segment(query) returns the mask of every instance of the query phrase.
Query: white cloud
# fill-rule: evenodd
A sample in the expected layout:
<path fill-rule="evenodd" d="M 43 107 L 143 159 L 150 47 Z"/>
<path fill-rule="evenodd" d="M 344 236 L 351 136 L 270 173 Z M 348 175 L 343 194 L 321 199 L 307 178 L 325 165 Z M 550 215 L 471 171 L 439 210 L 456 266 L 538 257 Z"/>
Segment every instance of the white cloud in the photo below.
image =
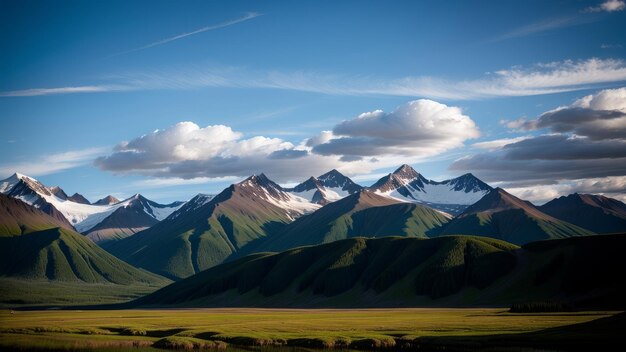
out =
<path fill-rule="evenodd" d="M 153 178 L 166 179 L 166 181 L 145 181 L 157 185 L 161 182 L 166 185 L 188 182 L 204 182 L 210 179 L 224 179 L 230 177 L 245 177 L 255 173 L 265 172 L 277 178 L 281 182 L 315 174 L 327 169 L 341 166 L 337 158 L 324 157 L 312 155 L 289 142 L 276 138 L 257 136 L 245 139 L 240 132 L 233 131 L 230 127 L 222 125 L 213 125 L 202 128 L 192 122 L 182 122 L 163 130 L 158 130 L 126 142 L 119 143 L 110 155 L 95 159 L 95 165 L 102 169 L 122 174 L 139 174 Z"/>
<path fill-rule="evenodd" d="M 531 138 L 530 136 L 520 136 L 522 137 L 506 138 L 499 139 L 487 141 L 472 144 L 472 147 L 483 149 L 487 149 L 492 150 L 500 149 L 507 145 L 519 142 L 526 139 Z"/>
<path fill-rule="evenodd" d="M 95 147 L 74 151 L 70 151 L 52 154 L 44 155 L 35 160 L 22 162 L 6 163 L 0 165 L 0 175 L 9 175 L 18 172 L 32 176 L 39 176 L 56 173 L 65 170 L 74 168 L 88 164 L 96 157 L 104 154 L 108 151 L 109 147 Z"/>
<path fill-rule="evenodd" d="M 593 95 L 586 96 L 577 100 L 570 106 L 564 106 L 545 112 L 537 118 L 532 120 L 520 119 L 505 123 L 510 128 L 525 130 L 550 129 L 553 133 L 573 133 L 580 136 L 586 136 L 593 140 L 612 139 L 626 139 L 626 87 L 622 88 L 603 90 Z"/>
<path fill-rule="evenodd" d="M 626 112 L 626 87 L 623 88 L 603 90 L 593 95 L 586 96 L 575 101 L 573 105 L 575 107 L 586 108 L 596 110 L 620 110 Z"/>
<path fill-rule="evenodd" d="M 606 0 L 598 6 L 588 8 L 584 11 L 589 12 L 615 12 L 624 10 L 626 7 L 626 3 L 622 0 Z"/>
<path fill-rule="evenodd" d="M 104 170 L 122 174 L 140 174 L 155 179 L 167 179 L 145 181 L 149 185 L 171 185 L 192 182 L 202 183 L 211 179 L 230 177 L 246 177 L 252 174 L 263 172 L 278 182 L 294 182 L 322 174 L 334 168 L 348 175 L 369 173 L 373 170 L 422 160 L 463 145 L 463 140 L 478 136 L 478 130 L 474 122 L 459 109 L 428 100 L 420 100 L 407 103 L 388 115 L 381 112 L 365 113 L 356 118 L 337 125 L 334 132 L 324 131 L 318 135 L 296 144 L 277 138 L 258 136 L 244 138 L 242 134 L 224 125 L 199 126 L 192 122 L 184 122 L 118 144 L 110 154 L 96 159 L 94 164 Z M 365 151 L 358 155 L 339 153 L 321 153 L 317 148 L 327 148 L 336 140 L 351 141 L 353 149 Z M 371 144 L 358 145 L 363 139 L 367 139 Z M 372 157 L 384 154 L 384 158 Z"/>
<path fill-rule="evenodd" d="M 480 134 L 476 125 L 472 119 L 462 113 L 460 108 L 446 105 L 431 100 L 421 99 L 404 104 L 389 114 L 379 110 L 361 114 L 356 118 L 342 122 L 333 129 L 333 138 L 314 146 L 312 152 L 323 155 L 340 155 L 346 160 L 357 160 L 353 157 L 390 156 L 394 155 L 422 158 L 442 153 L 451 149 L 462 146 L 465 140 L 478 137 Z"/>
<path fill-rule="evenodd" d="M 591 86 L 605 85 L 616 82 L 626 81 L 626 63 L 620 59 L 592 59 L 576 61 L 567 60 L 525 67 L 515 67 L 494 72 L 478 79 L 454 81 L 431 77 L 415 76 L 388 79 L 378 77 L 323 74 L 313 71 L 294 71 L 290 72 L 268 71 L 258 71 L 234 67 L 197 67 L 175 70 L 158 71 L 121 75 L 109 77 L 116 84 L 108 84 L 73 87 L 31 89 L 0 92 L 0 96 L 5 97 L 116 91 L 162 89 L 192 89 L 212 87 L 246 88 L 291 90 L 324 94 L 360 96 L 365 95 L 381 95 L 457 99 L 480 99 L 507 96 L 523 96 L 547 94 L 585 89 Z"/>
<path fill-rule="evenodd" d="M 577 193 L 600 194 L 626 202 L 626 176 L 616 176 L 612 177 L 607 177 L 562 181 L 555 184 L 545 185 L 534 185 L 522 187 L 508 187 L 507 191 L 523 199 L 528 200 L 536 204 L 542 204 L 560 196 Z"/>
<path fill-rule="evenodd" d="M 626 175 L 626 88 L 604 90 L 577 100 L 569 106 L 564 106 L 545 112 L 535 119 L 528 120 L 524 119 L 508 122 L 507 126 L 525 130 L 548 130 L 547 133 L 507 144 L 500 148 L 462 157 L 451 164 L 449 169 L 472 172 L 489 182 L 504 182 L 510 186 L 523 187 L 552 184 L 556 181 L 564 182 L 568 180 L 598 179 L 604 177 L 620 177 Z"/>

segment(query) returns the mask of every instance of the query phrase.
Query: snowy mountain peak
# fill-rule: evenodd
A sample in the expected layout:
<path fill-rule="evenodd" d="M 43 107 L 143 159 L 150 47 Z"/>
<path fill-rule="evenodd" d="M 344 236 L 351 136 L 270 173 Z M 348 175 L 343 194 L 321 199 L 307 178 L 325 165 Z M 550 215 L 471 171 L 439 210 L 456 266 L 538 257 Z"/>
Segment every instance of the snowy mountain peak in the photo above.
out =
<path fill-rule="evenodd" d="M 299 193 L 308 191 L 315 190 L 323 189 L 324 187 L 322 183 L 316 178 L 312 176 L 310 178 L 291 189 L 288 191 Z"/>
<path fill-rule="evenodd" d="M 194 211 L 200 208 L 215 198 L 215 195 L 203 194 L 198 194 L 186 202 L 176 210 L 169 215 L 168 219 L 174 219 L 180 216 Z"/>
<path fill-rule="evenodd" d="M 253 175 L 249 177 L 243 181 L 238 184 L 239 186 L 248 187 L 259 187 L 263 188 L 276 190 L 283 191 L 282 187 L 274 182 L 268 178 L 265 174 L 262 173 L 258 175 Z"/>
<path fill-rule="evenodd" d="M 452 214 L 459 214 L 468 206 L 478 201 L 485 195 L 490 192 L 492 188 L 471 174 L 466 174 L 456 178 L 439 182 L 427 179 L 413 169 L 408 165 L 403 165 L 390 174 L 382 178 L 369 188 L 371 190 L 382 195 L 407 202 L 423 203 L 433 208 Z"/>
<path fill-rule="evenodd" d="M 394 171 L 393 174 L 401 179 L 408 180 L 412 180 L 419 177 L 420 175 L 417 171 L 410 166 L 406 164 L 403 164 L 403 165 Z"/>
<path fill-rule="evenodd" d="M 322 183 L 322 185 L 326 188 L 338 190 L 351 194 L 357 192 L 363 188 L 363 187 L 355 183 L 349 178 L 344 175 L 335 169 L 334 169 L 316 178 Z"/>
<path fill-rule="evenodd" d="M 466 193 L 475 192 L 486 192 L 492 190 L 492 187 L 488 185 L 470 173 L 466 173 L 466 174 L 450 180 L 442 181 L 441 184 L 446 184 L 452 186 L 455 191 L 462 191 Z"/>

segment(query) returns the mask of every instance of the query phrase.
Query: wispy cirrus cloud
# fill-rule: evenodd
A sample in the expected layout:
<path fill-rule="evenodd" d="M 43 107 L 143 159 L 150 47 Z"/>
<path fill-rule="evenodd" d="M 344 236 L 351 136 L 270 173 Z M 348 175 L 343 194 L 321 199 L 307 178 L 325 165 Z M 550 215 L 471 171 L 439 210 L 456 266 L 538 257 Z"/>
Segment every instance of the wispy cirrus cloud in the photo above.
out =
<path fill-rule="evenodd" d="M 66 87 L 44 88 L 37 88 L 4 92 L 0 92 L 0 96 L 7 97 L 22 97 L 35 96 L 56 95 L 65 94 L 88 93 L 94 93 L 109 92 L 129 90 L 133 88 L 122 85 L 90 85 L 88 86 L 72 86 Z"/>
<path fill-rule="evenodd" d="M 110 150 L 110 147 L 96 147 L 79 150 L 76 150 L 44 155 L 35 160 L 27 161 L 19 161 L 0 164 L 0 176 L 7 176 L 17 172 L 23 173 L 32 176 L 38 176 L 50 174 L 85 165 L 90 164 L 93 159 L 106 153 Z"/>
<path fill-rule="evenodd" d="M 595 21 L 595 19 L 582 16 L 575 15 L 571 16 L 559 17 L 546 19 L 519 27 L 489 40 L 487 42 L 495 42 L 528 36 L 563 28 L 571 27 L 588 23 Z"/>
<path fill-rule="evenodd" d="M 398 78 L 322 73 L 314 71 L 259 71 L 238 67 L 195 66 L 186 68 L 139 72 L 107 77 L 113 83 L 75 87 L 41 88 L 0 92 L 0 97 L 33 96 L 57 94 L 90 93 L 121 91 L 166 89 L 193 89 L 216 87 L 290 90 L 323 94 L 356 96 L 371 95 L 418 97 L 466 100 L 500 97 L 541 95 L 592 88 L 599 88 L 626 81 L 626 62 L 621 59 L 607 59 L 591 58 L 584 60 L 568 60 L 546 63 L 540 63 L 530 66 L 517 66 L 499 70 L 475 79 L 465 80 L 450 80 L 433 77 L 413 76 Z"/>
<path fill-rule="evenodd" d="M 108 58 L 126 54 L 143 50 L 162 45 L 187 37 L 205 32 L 222 28 L 230 26 L 253 19 L 262 15 L 262 14 L 254 12 L 247 12 L 244 16 L 231 20 L 217 24 L 203 27 L 190 32 L 183 33 L 170 37 L 139 47 L 111 55 Z"/>

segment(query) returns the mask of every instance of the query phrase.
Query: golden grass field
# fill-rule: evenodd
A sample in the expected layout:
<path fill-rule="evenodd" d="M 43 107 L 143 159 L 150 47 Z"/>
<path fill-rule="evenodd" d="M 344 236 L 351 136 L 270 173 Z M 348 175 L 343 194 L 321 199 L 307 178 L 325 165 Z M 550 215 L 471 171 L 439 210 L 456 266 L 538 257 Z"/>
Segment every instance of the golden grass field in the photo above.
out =
<path fill-rule="evenodd" d="M 199 347 L 220 348 L 241 345 L 291 345 L 315 347 L 372 348 L 393 346 L 402 341 L 412 341 L 426 337 L 474 337 L 507 334 L 522 334 L 587 322 L 612 315 L 617 312 L 595 312 L 520 314 L 510 313 L 504 309 L 264 309 L 231 308 L 225 309 L 86 310 L 0 311 L 0 348 L 37 348 L 55 350 L 104 347 L 117 348 L 139 346 L 148 347 L 159 341 L 156 346 L 187 348 Z"/>

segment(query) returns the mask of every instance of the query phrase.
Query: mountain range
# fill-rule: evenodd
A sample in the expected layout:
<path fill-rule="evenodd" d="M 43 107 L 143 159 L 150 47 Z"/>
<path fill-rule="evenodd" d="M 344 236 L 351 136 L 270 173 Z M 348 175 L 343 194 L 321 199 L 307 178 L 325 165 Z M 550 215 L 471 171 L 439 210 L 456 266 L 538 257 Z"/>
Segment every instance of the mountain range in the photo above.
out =
<path fill-rule="evenodd" d="M 268 179 L 264 174 L 252 176 L 239 183 L 232 185 L 214 197 L 198 196 L 187 203 L 169 217 L 148 229 L 111 245 L 108 250 L 120 258 L 134 265 L 173 279 L 183 278 L 219 264 L 248 244 L 267 236 L 302 215 L 320 208 L 319 205 L 285 191 L 282 187 Z"/>
<path fill-rule="evenodd" d="M 382 178 L 372 185 L 369 189 L 375 192 L 388 197 L 408 202 L 413 202 L 425 204 L 432 208 L 440 210 L 453 215 L 457 215 L 470 205 L 476 202 L 491 191 L 491 187 L 469 173 L 456 178 L 439 182 L 426 179 L 411 167 L 405 164 L 393 172 Z"/>
<path fill-rule="evenodd" d="M 336 170 L 308 179 L 292 188 L 283 188 L 263 174 L 252 176 L 227 188 L 216 196 L 200 194 L 185 203 L 179 202 L 163 205 L 149 200 L 138 194 L 122 201 L 109 196 L 92 204 L 78 194 L 68 198 L 60 187 L 47 187 L 31 177 L 16 174 L 0 182 L 0 192 L 21 200 L 57 219 L 59 228 L 78 230 L 103 248 L 128 263 L 174 280 L 185 278 L 217 265 L 254 253 L 282 251 L 297 247 L 316 245 L 357 237 L 377 238 L 388 236 L 431 238 L 447 235 L 472 235 L 496 238 L 518 245 L 540 240 L 593 235 L 597 233 L 626 231 L 624 224 L 626 204 L 603 196 L 574 195 L 554 200 L 539 208 L 498 188 L 494 189 L 471 174 L 440 182 L 428 180 L 408 165 L 403 165 L 369 187 L 360 186 Z M 591 220 L 581 220 L 587 212 L 595 214 Z"/>
<path fill-rule="evenodd" d="M 126 237 L 149 227 L 162 220 L 181 206 L 184 202 L 176 202 L 164 205 L 151 201 L 138 194 L 122 201 L 118 200 L 112 196 L 108 196 L 92 204 L 80 194 L 76 193 L 72 196 L 68 197 L 61 187 L 47 187 L 37 180 L 31 177 L 16 173 L 10 177 L 0 181 L 0 193 L 19 199 L 60 220 L 64 220 L 77 231 L 87 235 L 97 243 L 104 243 Z"/>
<path fill-rule="evenodd" d="M 443 228 L 440 234 L 471 234 L 501 239 L 519 245 L 539 240 L 551 239 L 578 236 L 592 235 L 595 233 L 562 220 L 553 217 L 543 212 L 531 203 L 520 199 L 508 193 L 500 188 L 496 188 L 472 205 L 466 208 L 464 212 L 456 217 Z"/>

